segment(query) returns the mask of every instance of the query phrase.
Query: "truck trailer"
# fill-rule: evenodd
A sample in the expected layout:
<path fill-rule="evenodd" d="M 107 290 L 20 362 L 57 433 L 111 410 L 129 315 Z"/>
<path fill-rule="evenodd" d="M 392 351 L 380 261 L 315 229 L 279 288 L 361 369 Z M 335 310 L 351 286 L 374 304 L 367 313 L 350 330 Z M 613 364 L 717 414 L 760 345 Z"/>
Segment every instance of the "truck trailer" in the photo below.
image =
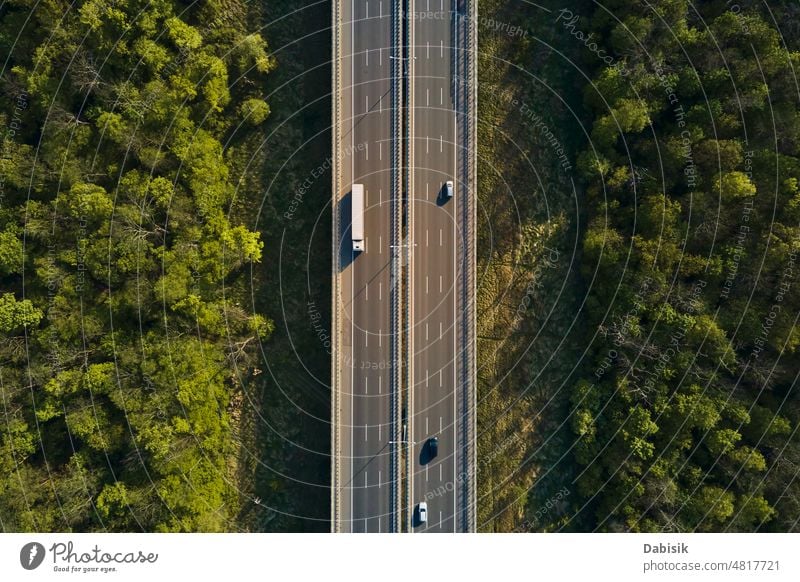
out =
<path fill-rule="evenodd" d="M 351 206 L 352 212 L 351 225 L 351 229 L 353 248 L 353 252 L 359 252 L 364 250 L 364 189 L 363 184 L 353 184 L 351 192 Z"/>

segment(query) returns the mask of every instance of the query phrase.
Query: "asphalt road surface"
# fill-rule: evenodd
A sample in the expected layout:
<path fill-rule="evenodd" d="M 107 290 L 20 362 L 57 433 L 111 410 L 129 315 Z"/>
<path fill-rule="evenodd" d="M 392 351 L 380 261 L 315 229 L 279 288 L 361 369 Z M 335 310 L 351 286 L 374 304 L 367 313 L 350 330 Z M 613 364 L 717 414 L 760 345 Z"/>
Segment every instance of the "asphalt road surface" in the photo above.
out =
<path fill-rule="evenodd" d="M 464 190 L 457 174 L 457 123 L 454 72 L 455 21 L 452 0 L 414 0 L 414 107 L 413 226 L 414 256 L 412 264 L 413 323 L 413 458 L 412 503 L 426 501 L 428 506 L 428 523 L 420 524 L 415 510 L 413 532 L 459 532 L 456 484 L 459 449 L 456 427 L 457 356 L 456 325 L 457 244 L 459 240 L 458 209 Z M 435 436 L 439 438 L 438 456 L 430 459 L 428 441 Z M 445 196 L 444 183 L 453 180 L 455 193 L 451 199 Z"/>
<path fill-rule="evenodd" d="M 390 53 L 400 56 L 399 4 L 390 0 L 354 0 L 335 4 L 340 34 L 334 34 L 335 49 L 342 59 L 334 70 L 339 99 L 335 98 L 336 154 L 341 156 L 334 182 L 342 184 L 335 195 L 336 206 L 334 239 L 338 243 L 335 318 L 334 396 L 333 531 L 375 533 L 405 529 L 395 510 L 408 498 L 403 515 L 413 514 L 411 532 L 457 532 L 473 530 L 474 430 L 473 270 L 463 267 L 475 259 L 472 251 L 474 210 L 467 193 L 474 165 L 467 101 L 472 84 L 463 82 L 475 61 L 466 59 L 468 19 L 458 12 L 465 3 L 458 0 L 409 0 L 409 61 L 390 61 Z M 408 82 L 413 102 L 407 110 L 412 143 L 405 143 L 409 168 L 394 167 L 396 148 L 406 128 L 400 128 L 400 110 L 392 100 L 392 62 Z M 353 182 L 365 185 L 365 251 L 356 255 L 352 252 L 350 190 Z M 404 173 L 408 175 L 407 240 L 395 246 L 391 237 L 400 235 L 400 197 L 395 189 Z M 393 369 L 407 356 L 409 394 L 402 404 L 409 431 L 399 428 L 400 389 Z M 410 259 L 402 271 L 410 302 L 394 314 L 402 286 L 392 278 L 392 268 L 399 269 L 407 249 Z M 394 450 L 408 451 L 406 491 L 401 490 Z M 428 522 L 419 523 L 415 509 L 421 500 L 428 504 Z M 393 339 L 394 325 L 409 325 L 404 343 Z M 428 442 L 438 438 L 438 454 L 432 458 Z M 445 182 L 454 181 L 454 197 L 445 196 Z"/>
<path fill-rule="evenodd" d="M 343 88 L 342 115 L 343 187 L 349 192 L 351 183 L 363 183 L 365 190 L 365 251 L 354 255 L 349 229 L 350 219 L 349 195 L 344 198 L 340 255 L 342 279 L 341 382 L 342 413 L 341 420 L 341 518 L 343 532 L 389 532 L 391 527 L 391 449 L 390 378 L 392 361 L 390 349 L 390 205 L 391 155 L 390 66 L 389 53 L 391 42 L 390 0 L 357 0 L 344 3 L 342 18 Z"/>

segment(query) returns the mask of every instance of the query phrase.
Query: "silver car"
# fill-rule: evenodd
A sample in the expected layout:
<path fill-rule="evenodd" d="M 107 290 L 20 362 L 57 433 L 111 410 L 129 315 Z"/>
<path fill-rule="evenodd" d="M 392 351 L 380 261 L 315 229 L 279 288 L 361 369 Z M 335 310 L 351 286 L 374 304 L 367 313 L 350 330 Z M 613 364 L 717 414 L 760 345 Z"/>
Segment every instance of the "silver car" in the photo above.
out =
<path fill-rule="evenodd" d="M 445 186 L 445 194 L 447 198 L 452 198 L 454 195 L 454 185 L 453 181 L 446 181 Z"/>

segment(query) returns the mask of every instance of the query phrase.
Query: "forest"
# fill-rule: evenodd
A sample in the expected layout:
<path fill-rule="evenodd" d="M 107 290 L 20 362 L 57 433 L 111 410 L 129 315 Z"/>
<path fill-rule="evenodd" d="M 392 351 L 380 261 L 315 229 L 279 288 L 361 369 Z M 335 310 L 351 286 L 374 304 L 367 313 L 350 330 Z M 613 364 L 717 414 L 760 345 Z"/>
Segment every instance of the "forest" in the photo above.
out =
<path fill-rule="evenodd" d="M 221 531 L 234 529 L 238 509 L 236 432 L 243 363 L 275 326 L 268 317 L 245 307 L 241 282 L 245 268 L 262 260 L 262 235 L 244 226 L 232 209 L 241 193 L 233 170 L 238 148 L 271 114 L 260 87 L 276 64 L 260 34 L 253 31 L 246 4 L 233 0 L 186 3 L 170 0 L 88 1 L 80 2 L 13 0 L 0 6 L 0 53 L 6 58 L 0 76 L 0 125 L 3 129 L 0 185 L 0 531 Z"/>
<path fill-rule="evenodd" d="M 800 36 L 797 5 L 792 2 L 693 3 L 683 0 L 644 2 L 609 0 L 580 15 L 563 15 L 559 24 L 583 33 L 592 77 L 584 89 L 588 138 L 577 164 L 586 185 L 586 212 L 581 275 L 588 294 L 583 309 L 593 336 L 590 362 L 570 396 L 577 494 L 561 527 L 602 531 L 796 531 L 800 512 L 800 392 L 800 340 L 798 287 L 800 238 Z"/>

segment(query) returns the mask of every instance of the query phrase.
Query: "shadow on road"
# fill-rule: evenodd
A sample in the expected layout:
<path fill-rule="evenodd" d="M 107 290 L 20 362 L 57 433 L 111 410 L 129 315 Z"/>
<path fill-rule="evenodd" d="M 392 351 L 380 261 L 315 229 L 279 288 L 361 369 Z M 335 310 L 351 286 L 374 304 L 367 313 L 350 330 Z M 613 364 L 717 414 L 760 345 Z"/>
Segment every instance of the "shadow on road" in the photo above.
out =
<path fill-rule="evenodd" d="M 353 261 L 355 257 L 352 248 L 351 230 L 352 216 L 352 192 L 348 192 L 342 199 L 338 206 L 334 211 L 339 212 L 339 221 L 342 231 L 340 235 L 339 258 L 340 272 L 345 271 Z"/>

